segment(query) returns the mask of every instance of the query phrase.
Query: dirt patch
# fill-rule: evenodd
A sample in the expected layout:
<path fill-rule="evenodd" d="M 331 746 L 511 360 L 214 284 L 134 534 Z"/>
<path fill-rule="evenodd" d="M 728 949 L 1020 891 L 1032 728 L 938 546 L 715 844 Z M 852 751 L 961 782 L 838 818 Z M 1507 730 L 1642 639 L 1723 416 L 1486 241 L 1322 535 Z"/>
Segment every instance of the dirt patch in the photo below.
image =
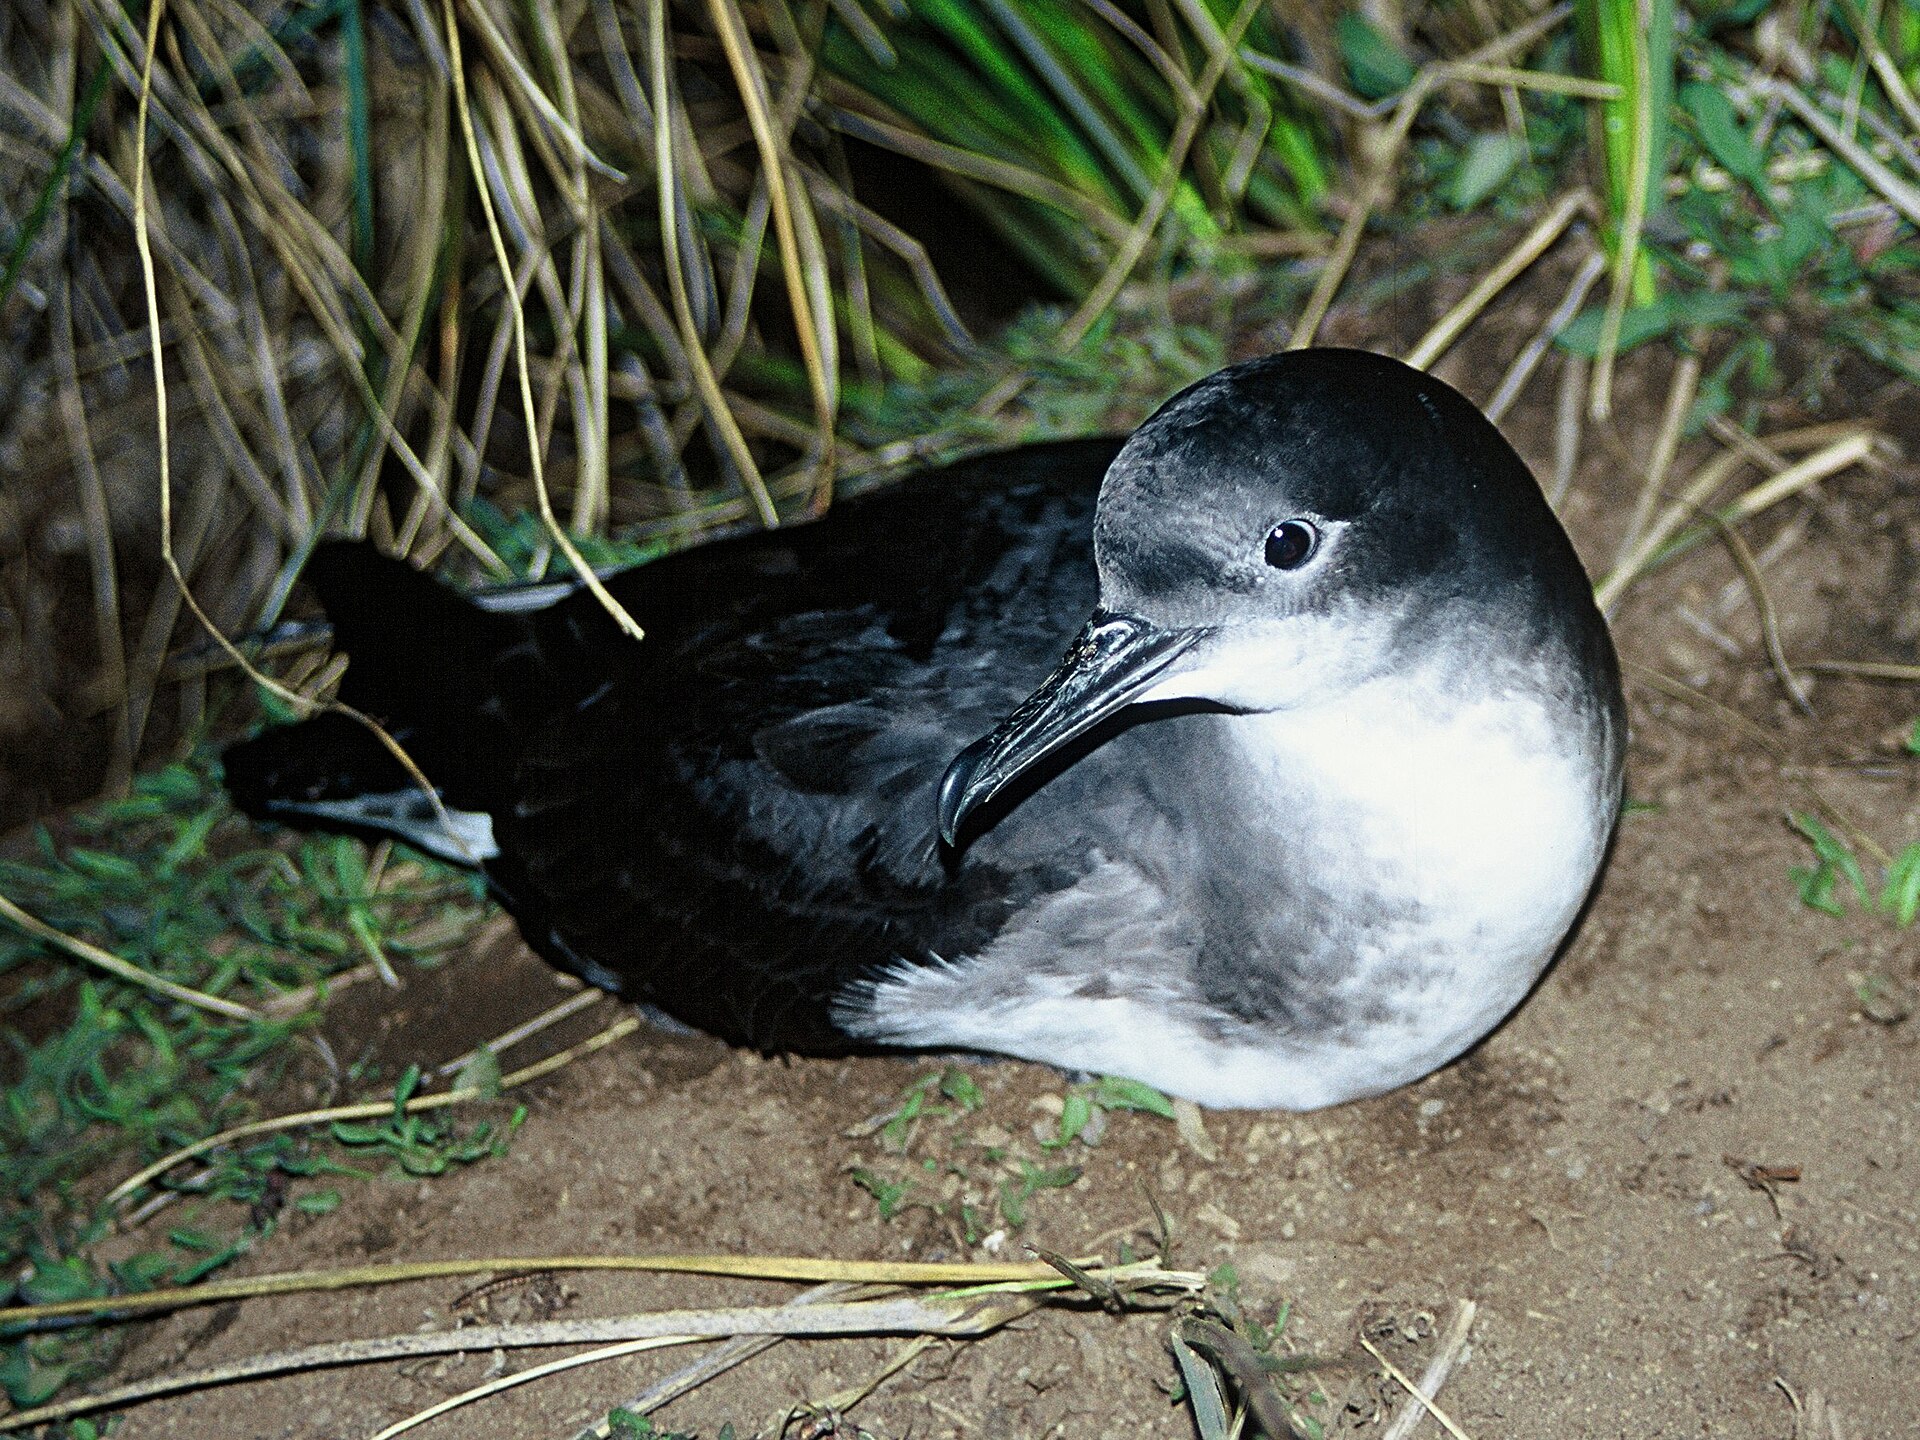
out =
<path fill-rule="evenodd" d="M 1479 1302 L 1470 1350 L 1441 1399 L 1471 1436 L 1789 1435 L 1817 1395 L 1854 1435 L 1913 1434 L 1911 1375 L 1920 1341 L 1920 1025 L 1862 997 L 1915 985 L 1920 946 L 1871 914 L 1835 920 L 1800 906 L 1787 872 L 1808 855 L 1783 818 L 1812 788 L 1892 849 L 1920 834 L 1920 770 L 1897 742 L 1913 712 L 1907 695 L 1849 680 L 1822 679 L 1804 716 L 1766 671 L 1751 601 L 1726 555 L 1705 550 L 1636 591 L 1618 620 L 1634 723 L 1629 813 L 1593 907 L 1562 961 L 1513 1020 L 1466 1059 L 1401 1093 L 1312 1115 L 1210 1114 L 1211 1158 L 1153 1115 L 1113 1112 L 1098 1142 L 1045 1153 L 1082 1174 L 1026 1195 L 1017 1233 L 992 1206 L 1014 1152 L 1036 1157 L 1070 1082 L 1048 1069 L 1011 1062 L 968 1066 L 979 1109 L 925 1122 L 897 1155 L 871 1125 L 939 1061 L 764 1061 L 705 1040 L 645 1031 L 531 1089 L 530 1115 L 507 1156 L 428 1181 L 387 1179 L 353 1190 L 335 1214 L 292 1219 L 245 1263 L 259 1270 L 502 1252 L 731 1251 L 936 1259 L 1018 1253 L 1024 1243 L 1080 1254 L 1147 1242 L 1165 1211 L 1182 1266 L 1235 1264 L 1244 1304 L 1263 1320 L 1290 1304 L 1289 1333 L 1306 1349 L 1351 1359 L 1362 1323 L 1412 1367 L 1454 1299 Z M 985 1341 L 932 1349 L 862 1404 L 857 1419 L 878 1437 L 1190 1436 L 1188 1412 L 1171 1401 L 1165 1318 L 1063 1310 L 1040 1313 Z M 1847 476 L 1759 525 L 1753 548 L 1799 526 L 1766 573 L 1789 653 L 1915 660 L 1916 471 L 1902 466 Z M 288 1379 L 152 1404 L 129 1415 L 125 1436 L 359 1436 L 533 1356 L 479 1356 Z M 551 1001 L 553 982 L 523 947 L 495 939 L 390 1002 L 363 997 L 333 1022 L 336 1049 L 435 1063 Z M 334 1337 L 404 1331 L 448 1321 L 469 1285 L 449 1282 L 179 1316 L 153 1325 L 129 1352 L 128 1376 Z M 789 1407 L 877 1374 L 899 1341 L 783 1344 L 671 1406 L 659 1419 L 710 1438 L 729 1420 L 745 1435 Z M 1641 355 L 1622 371 L 1621 420 L 1589 444 L 1565 513 L 1594 570 L 1604 570 L 1659 410 L 1671 360 Z M 570 1434 L 686 1358 L 670 1352 L 568 1373 L 438 1424 L 476 1438 Z M 569 1276 L 488 1297 L 504 1316 L 773 1301 L 789 1287 L 684 1278 Z M 1549 264 L 1442 372 L 1481 402 L 1563 281 Z M 1822 393 L 1784 392 L 1766 426 L 1833 418 L 1821 393 L 1897 428 L 1916 423 L 1883 381 L 1844 373 Z M 1334 1429 L 1366 1433 L 1402 1399 L 1358 1363 L 1326 1372 Z M 1507 429 L 1539 474 L 1551 468 L 1551 372 L 1516 409 Z M 921 1198 L 888 1221 L 853 1169 L 919 1166 Z M 1646 678 L 1649 670 L 1686 682 L 1770 735 L 1774 753 Z M 1366 343 L 1423 318 L 1342 314 L 1329 338 Z M 605 1024 L 609 1003 L 552 1044 Z M 985 1197 L 990 1224 L 968 1222 L 969 1197 Z"/>

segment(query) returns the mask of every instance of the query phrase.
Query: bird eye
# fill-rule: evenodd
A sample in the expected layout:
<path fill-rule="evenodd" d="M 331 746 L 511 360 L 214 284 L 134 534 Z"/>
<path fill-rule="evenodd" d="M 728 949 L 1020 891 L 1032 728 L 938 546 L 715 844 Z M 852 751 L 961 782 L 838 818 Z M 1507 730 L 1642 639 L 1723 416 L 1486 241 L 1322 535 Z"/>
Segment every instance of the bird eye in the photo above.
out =
<path fill-rule="evenodd" d="M 1307 561 L 1316 551 L 1319 535 L 1314 526 L 1304 520 L 1291 519 L 1273 528 L 1265 539 L 1265 559 L 1267 564 L 1277 569 L 1288 570 L 1296 569 Z"/>

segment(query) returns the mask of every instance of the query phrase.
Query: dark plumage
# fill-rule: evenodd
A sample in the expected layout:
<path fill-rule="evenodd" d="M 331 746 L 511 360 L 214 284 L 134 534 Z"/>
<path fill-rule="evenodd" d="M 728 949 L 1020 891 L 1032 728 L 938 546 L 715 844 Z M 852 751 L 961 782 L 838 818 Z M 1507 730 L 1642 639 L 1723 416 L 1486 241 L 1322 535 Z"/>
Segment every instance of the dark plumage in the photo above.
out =
<path fill-rule="evenodd" d="M 350 660 L 342 698 L 386 721 L 470 827 L 466 845 L 533 946 L 555 963 L 737 1043 L 819 1055 L 893 1046 L 992 1049 L 1136 1076 L 1210 1103 L 1316 1105 L 1400 1083 L 1458 1053 L 1517 1002 L 1554 950 L 1589 887 L 1617 808 L 1623 720 L 1611 648 L 1573 551 L 1517 457 L 1469 404 L 1432 378 L 1358 351 L 1305 351 L 1235 367 L 1176 396 L 1133 439 L 1040 446 L 964 462 L 839 505 L 824 522 L 707 545 L 613 577 L 609 586 L 649 633 L 632 643 L 585 592 L 528 614 L 488 613 L 361 543 L 323 545 L 308 572 Z M 458 856 L 397 764 L 352 720 L 327 715 L 233 747 L 226 768 L 236 802 L 262 819 L 403 832 Z"/>

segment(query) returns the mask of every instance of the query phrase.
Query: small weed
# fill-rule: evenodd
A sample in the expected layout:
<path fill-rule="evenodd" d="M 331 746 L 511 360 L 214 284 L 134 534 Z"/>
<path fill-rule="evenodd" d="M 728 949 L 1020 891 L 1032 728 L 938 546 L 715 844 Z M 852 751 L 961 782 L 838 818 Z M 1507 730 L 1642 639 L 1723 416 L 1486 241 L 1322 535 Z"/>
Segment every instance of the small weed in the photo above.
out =
<path fill-rule="evenodd" d="M 1084 1169 L 1076 1165 L 1041 1167 L 1023 1160 L 1019 1162 L 1019 1176 L 1003 1181 L 1000 1187 L 1000 1211 L 1007 1223 L 1016 1229 L 1025 1225 L 1027 1217 L 1026 1203 L 1041 1190 L 1065 1188 L 1080 1180 Z"/>
<path fill-rule="evenodd" d="M 893 1220 L 905 1206 L 907 1197 L 915 1185 L 912 1179 L 890 1182 L 869 1168 L 855 1166 L 850 1173 L 855 1183 L 874 1197 L 882 1220 Z"/>
<path fill-rule="evenodd" d="M 657 1428 L 649 1418 L 624 1408 L 617 1408 L 609 1412 L 606 1424 L 610 1440 L 699 1440 L 693 1433 Z M 735 1429 L 731 1423 L 726 1423 L 718 1433 L 717 1440 L 735 1440 Z"/>
<path fill-rule="evenodd" d="M 1920 906 L 1920 841 L 1908 846 L 1888 865 L 1884 884 L 1877 899 L 1852 848 L 1812 815 L 1795 812 L 1791 817 L 1792 826 L 1806 839 L 1814 852 L 1815 865 L 1792 867 L 1789 872 L 1802 904 L 1838 918 L 1847 914 L 1846 896 L 1850 891 L 1864 908 L 1878 909 L 1903 927 L 1911 924 Z"/>
<path fill-rule="evenodd" d="M 906 1087 L 895 1110 L 871 1124 L 881 1154 L 870 1163 L 850 1167 L 850 1179 L 875 1200 L 881 1219 L 890 1221 L 912 1208 L 924 1209 L 945 1223 L 956 1238 L 970 1247 L 989 1237 L 997 1224 L 1016 1231 L 1028 1223 L 1032 1199 L 1044 1191 L 1069 1188 L 1081 1178 L 1084 1167 L 1061 1161 L 1060 1152 L 1073 1145 L 1095 1146 L 1103 1136 L 1108 1111 L 1135 1111 L 1172 1119 L 1173 1104 L 1158 1091 L 1137 1081 L 1109 1077 L 1071 1087 L 1062 1099 L 1052 1134 L 1033 1124 L 1022 1135 L 988 1122 L 965 1133 L 960 1122 L 982 1118 L 983 1096 L 968 1072 L 952 1066 L 925 1074 Z"/>
<path fill-rule="evenodd" d="M 504 1153 L 511 1136 L 525 1120 L 525 1106 L 516 1107 L 504 1130 L 496 1137 L 490 1122 L 481 1121 L 464 1131 L 451 1120 L 435 1112 L 409 1114 L 404 1107 L 418 1088 L 422 1073 L 418 1066 L 410 1066 L 395 1089 L 393 1116 L 376 1122 L 334 1122 L 330 1128 L 333 1138 L 345 1146 L 390 1158 L 396 1172 L 414 1176 L 439 1175 L 451 1167 Z"/>

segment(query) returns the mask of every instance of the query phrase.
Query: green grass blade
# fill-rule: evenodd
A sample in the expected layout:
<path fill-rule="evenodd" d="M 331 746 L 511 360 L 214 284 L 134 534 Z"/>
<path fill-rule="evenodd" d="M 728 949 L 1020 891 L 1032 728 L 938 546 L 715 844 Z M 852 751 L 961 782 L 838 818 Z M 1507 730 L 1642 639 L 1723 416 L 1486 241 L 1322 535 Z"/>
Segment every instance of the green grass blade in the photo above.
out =
<path fill-rule="evenodd" d="M 84 142 L 84 137 L 111 78 L 111 69 L 103 62 L 94 69 L 76 112 L 68 137 L 13 240 L 4 269 L 0 271 L 0 308 L 4 306 L 16 285 L 32 246 L 42 231 Z"/>
<path fill-rule="evenodd" d="M 340 11 L 345 120 L 352 184 L 351 241 L 350 252 L 356 269 L 363 276 L 370 277 L 374 249 L 375 229 L 370 117 L 371 113 L 362 0 L 341 0 Z"/>

